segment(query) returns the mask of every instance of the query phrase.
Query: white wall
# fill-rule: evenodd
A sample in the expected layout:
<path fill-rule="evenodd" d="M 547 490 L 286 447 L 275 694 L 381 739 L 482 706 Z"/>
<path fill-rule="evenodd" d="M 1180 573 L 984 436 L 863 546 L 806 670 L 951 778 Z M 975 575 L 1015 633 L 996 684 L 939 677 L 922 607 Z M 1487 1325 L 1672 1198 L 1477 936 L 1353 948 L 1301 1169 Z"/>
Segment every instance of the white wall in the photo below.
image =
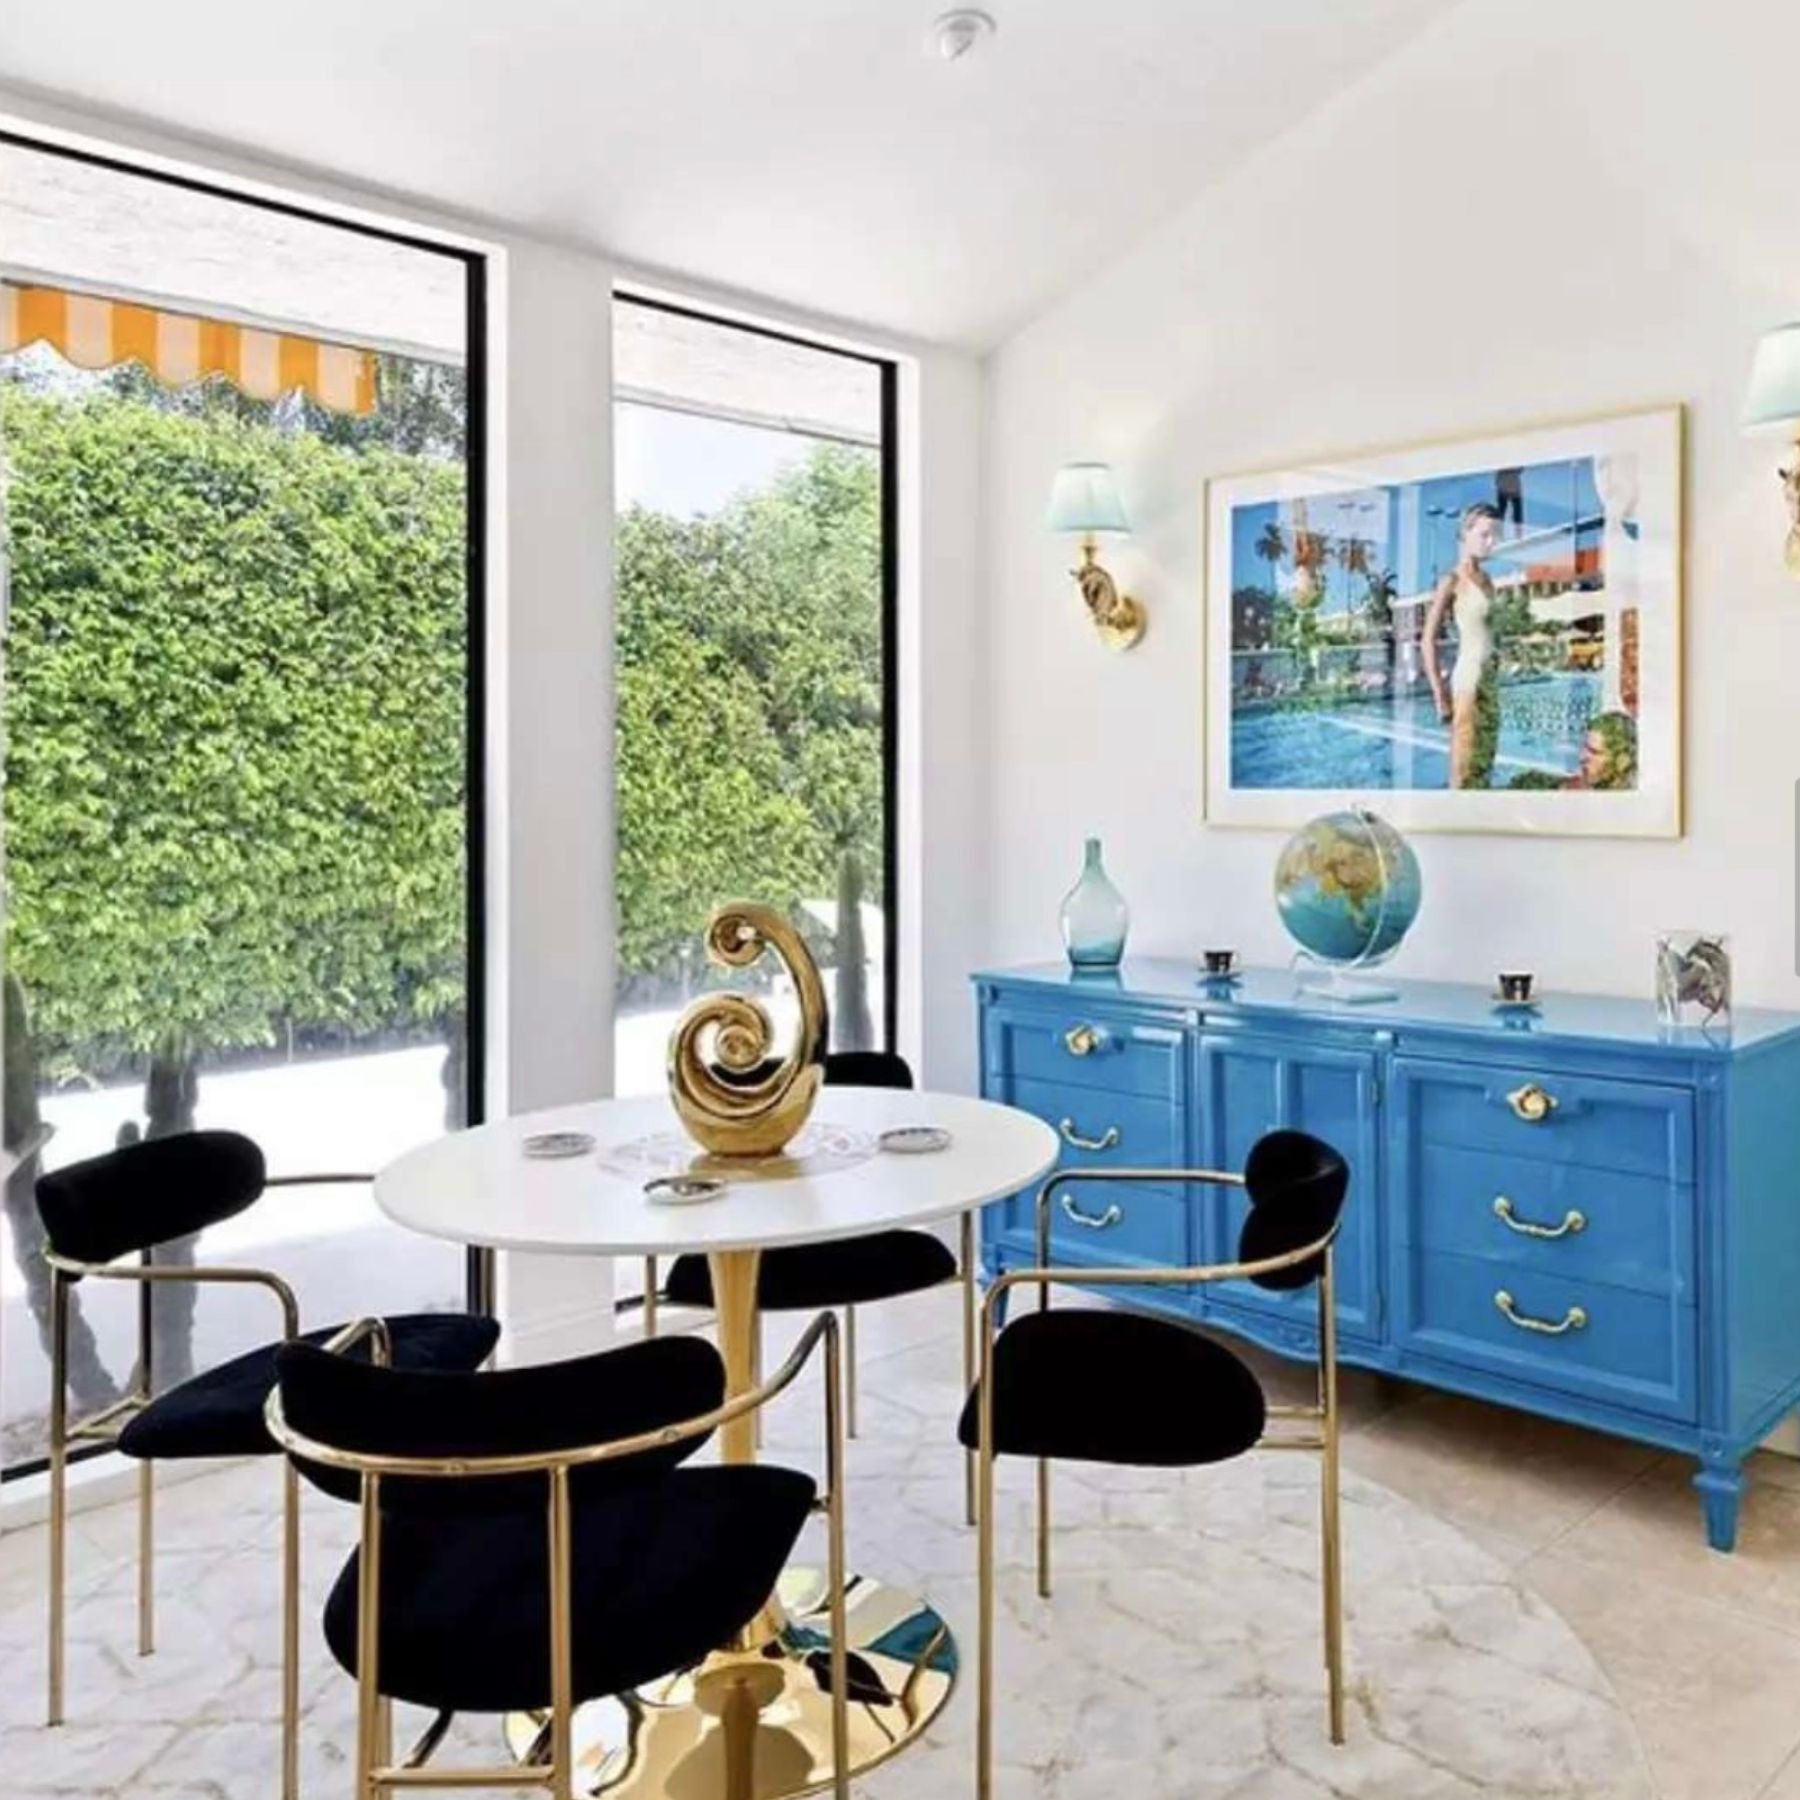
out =
<path fill-rule="evenodd" d="M 992 938 L 997 960 L 1057 954 L 1056 909 L 1091 830 L 1134 908 L 1134 948 L 1182 953 L 1221 939 L 1268 963 L 1289 954 L 1268 893 L 1279 836 L 1201 824 L 1199 500 L 1203 478 L 1303 454 L 1483 430 L 1540 417 L 1682 400 L 1690 406 L 1688 837 L 1678 842 L 1419 836 L 1427 903 L 1398 965 L 1403 972 L 1484 978 L 1503 961 L 1534 966 L 1556 987 L 1648 993 L 1653 932 L 1686 923 L 1732 931 L 1743 998 L 1800 1005 L 1794 946 L 1794 783 L 1800 768 L 1800 590 L 1780 570 L 1784 515 L 1771 469 L 1781 445 L 1741 438 L 1734 422 L 1757 332 L 1800 311 L 1800 234 L 1791 178 L 1800 156 L 1800 16 L 1758 0 L 1644 6 L 1621 0 L 1471 0 L 1431 34 L 1316 114 L 1000 349 L 990 364 L 988 431 Z M 1052 470 L 1078 456 L 1116 463 L 1139 530 L 1113 564 L 1151 611 L 1147 640 L 1122 658 L 1098 646 L 1066 574 L 1070 552 L 1042 526 Z"/>

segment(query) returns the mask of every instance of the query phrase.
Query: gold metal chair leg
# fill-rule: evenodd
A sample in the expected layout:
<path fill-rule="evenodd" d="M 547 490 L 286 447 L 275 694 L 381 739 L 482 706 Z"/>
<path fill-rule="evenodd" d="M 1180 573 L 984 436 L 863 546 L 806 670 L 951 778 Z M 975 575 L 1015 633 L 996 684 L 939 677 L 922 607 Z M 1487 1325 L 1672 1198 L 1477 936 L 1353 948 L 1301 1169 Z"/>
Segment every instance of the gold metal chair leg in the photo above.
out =
<path fill-rule="evenodd" d="M 654 1338 L 658 1335 L 659 1279 L 657 1257 L 648 1256 L 643 1259 L 643 1337 Z"/>
<path fill-rule="evenodd" d="M 1320 1344 L 1323 1375 L 1323 1401 L 1321 1477 L 1322 1575 L 1330 1741 L 1336 1746 L 1345 1743 L 1345 1725 L 1339 1427 L 1337 1379 L 1334 1259 L 1327 1249 L 1320 1278 Z"/>
<path fill-rule="evenodd" d="M 847 1305 L 844 1309 L 844 1331 L 843 1346 L 845 1370 L 845 1412 L 847 1436 L 854 1440 L 858 1435 L 857 1389 L 858 1381 L 858 1361 L 855 1305 Z"/>
<path fill-rule="evenodd" d="M 963 1390 L 966 1395 L 974 1387 L 976 1355 L 977 1303 L 975 1219 L 974 1213 L 964 1213 L 960 1222 L 960 1270 L 962 1313 L 962 1356 Z M 967 1525 L 976 1524 L 977 1495 L 976 1453 L 965 1450 L 965 1513 Z"/>
<path fill-rule="evenodd" d="M 991 1324 L 985 1320 L 982 1333 L 978 1423 L 977 1483 L 978 1598 L 977 1745 L 977 1800 L 990 1800 L 993 1792 L 995 1652 L 995 1461 L 993 1448 L 992 1345 Z"/>
<path fill-rule="evenodd" d="M 138 1465 L 138 1655 L 149 1658 L 155 1651 L 154 1548 L 154 1470 L 152 1462 L 145 1460 Z"/>
<path fill-rule="evenodd" d="M 291 1460 L 283 1458 L 282 1617 L 282 1689 L 281 1800 L 299 1800 L 300 1617 L 300 1497 L 298 1472 Z M 391 1734 L 382 1754 L 387 1762 L 392 1762 Z"/>
<path fill-rule="evenodd" d="M 140 1463 L 138 1473 L 138 1650 L 140 1657 L 152 1656 L 155 1648 L 154 1589 L 154 1466 L 148 1458 Z M 138 1387 L 142 1400 L 147 1404 L 154 1394 L 153 1363 L 154 1324 L 153 1315 L 153 1283 L 145 1282 L 139 1288 L 139 1332 Z M 147 1268 L 153 1262 L 152 1252 L 145 1250 L 141 1259 Z"/>
<path fill-rule="evenodd" d="M 827 1478 L 829 1485 L 827 1520 L 828 1574 L 831 1637 L 830 1666 L 832 1693 L 832 1790 L 836 1800 L 849 1800 L 848 1675 L 845 1520 L 845 1423 L 842 1406 L 843 1349 L 834 1338 L 828 1338 L 826 1360 L 827 1406 Z"/>
<path fill-rule="evenodd" d="M 49 1443 L 50 1514 L 49 1521 L 49 1581 L 47 1726 L 61 1725 L 64 1715 L 66 1563 L 67 1541 L 67 1357 L 69 1314 L 69 1280 L 59 1270 L 52 1269 L 50 1279 L 52 1350 Z"/>
<path fill-rule="evenodd" d="M 1040 1598 L 1049 1599 L 1052 1593 L 1051 1566 L 1051 1485 L 1050 1462 L 1039 1458 L 1036 1467 L 1036 1513 L 1037 1591 Z"/>
<path fill-rule="evenodd" d="M 559 1466 L 550 1476 L 549 1563 L 551 1639 L 551 1800 L 574 1800 L 572 1623 L 572 1521 L 569 1470 Z"/>
<path fill-rule="evenodd" d="M 356 1800 L 382 1800 L 382 1790 L 376 1779 L 381 1751 L 381 1725 L 379 1635 L 381 1535 L 380 1477 L 365 1473 L 362 1481 L 358 1595 L 358 1659 L 357 1781 Z"/>

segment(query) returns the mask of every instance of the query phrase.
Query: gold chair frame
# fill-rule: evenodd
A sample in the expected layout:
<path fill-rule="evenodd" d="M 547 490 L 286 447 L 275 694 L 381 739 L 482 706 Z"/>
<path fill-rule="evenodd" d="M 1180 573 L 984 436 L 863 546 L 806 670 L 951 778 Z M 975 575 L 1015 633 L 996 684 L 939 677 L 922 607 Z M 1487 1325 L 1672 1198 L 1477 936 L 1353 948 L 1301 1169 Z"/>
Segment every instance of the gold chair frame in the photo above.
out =
<path fill-rule="evenodd" d="M 47 1249 L 43 1253 L 51 1274 L 51 1382 L 49 1462 L 50 1542 L 47 1726 L 64 1723 L 66 1651 L 67 1483 L 69 1452 L 80 1443 L 115 1444 L 121 1428 L 153 1399 L 153 1295 L 157 1284 L 256 1285 L 274 1294 L 281 1310 L 283 1343 L 300 1336 L 299 1304 L 291 1286 L 272 1271 L 251 1267 L 157 1265 L 154 1246 L 139 1253 L 139 1262 L 84 1263 Z M 138 1361 L 134 1391 L 76 1424 L 69 1421 L 67 1382 L 70 1289 L 82 1279 L 129 1281 L 138 1284 Z M 283 1480 L 281 1798 L 299 1800 L 299 1480 L 290 1462 Z M 154 1462 L 144 1458 L 138 1462 L 138 1655 L 154 1654 Z M 263 1189 L 312 1185 L 364 1184 L 374 1179 L 366 1173 L 318 1173 L 266 1178 Z"/>
<path fill-rule="evenodd" d="M 265 1408 L 269 1432 L 291 1457 L 360 1476 L 360 1537 L 358 1606 L 356 1800 L 386 1800 L 397 1791 L 485 1788 L 543 1789 L 555 1800 L 575 1800 L 571 1579 L 572 1552 L 571 1471 L 683 1443 L 759 1411 L 794 1382 L 821 1342 L 824 1346 L 826 1493 L 812 1508 L 826 1516 L 831 1647 L 833 1796 L 849 1800 L 848 1689 L 844 1495 L 843 1361 L 836 1315 L 821 1312 L 774 1376 L 703 1414 L 629 1437 L 557 1451 L 474 1457 L 410 1457 L 353 1452 L 315 1440 L 288 1425 L 277 1388 Z M 450 1715 L 439 1713 L 404 1759 L 395 1762 L 391 1701 L 379 1693 L 379 1633 L 382 1524 L 380 1490 L 384 1478 L 475 1479 L 546 1475 L 551 1693 L 548 1719 L 539 1741 L 548 1762 L 432 1772 L 425 1766 L 449 1727 Z M 368 1337 L 376 1363 L 386 1363 L 390 1349 L 382 1320 L 366 1318 L 344 1328 L 325 1348 L 339 1354 Z M 748 1766 L 735 1761 L 730 1727 L 739 1709 L 725 1709 L 728 1791 L 750 1793 Z"/>
<path fill-rule="evenodd" d="M 973 1211 L 963 1213 L 959 1220 L 958 1272 L 939 1286 L 956 1282 L 961 1289 L 963 1376 L 965 1390 L 973 1385 L 976 1359 L 977 1320 L 979 1305 L 977 1280 L 976 1215 Z M 849 1439 L 857 1438 L 857 1394 L 856 1305 L 843 1305 L 846 1428 Z M 658 1257 L 650 1256 L 643 1258 L 643 1337 L 652 1339 L 658 1335 L 660 1299 Z M 970 1527 L 976 1523 L 976 1473 L 974 1453 L 965 1455 L 965 1518 Z"/>
<path fill-rule="evenodd" d="M 1036 1213 L 1037 1267 L 1002 1272 L 989 1286 L 981 1310 L 977 1474 L 979 1648 L 978 1659 L 977 1797 L 992 1800 L 995 1606 L 993 1367 L 998 1318 L 1014 1288 L 1036 1287 L 1039 1313 L 1049 1311 L 1052 1284 L 1088 1287 L 1184 1286 L 1269 1275 L 1319 1258 L 1317 1400 L 1313 1406 L 1269 1406 L 1269 1419 L 1310 1421 L 1316 1428 L 1312 1434 L 1261 1438 L 1256 1448 L 1316 1450 L 1321 1456 L 1321 1577 L 1330 1741 L 1336 1746 L 1345 1742 L 1336 1325 L 1333 1257 L 1339 1226 L 1301 1248 L 1260 1260 L 1175 1268 L 1057 1267 L 1050 1260 L 1050 1200 L 1057 1190 L 1075 1183 L 1190 1183 L 1243 1187 L 1242 1174 L 1202 1169 L 1081 1169 L 1053 1173 L 1038 1192 Z M 1037 1590 L 1041 1598 L 1051 1597 L 1050 1462 L 1036 1459 Z"/>

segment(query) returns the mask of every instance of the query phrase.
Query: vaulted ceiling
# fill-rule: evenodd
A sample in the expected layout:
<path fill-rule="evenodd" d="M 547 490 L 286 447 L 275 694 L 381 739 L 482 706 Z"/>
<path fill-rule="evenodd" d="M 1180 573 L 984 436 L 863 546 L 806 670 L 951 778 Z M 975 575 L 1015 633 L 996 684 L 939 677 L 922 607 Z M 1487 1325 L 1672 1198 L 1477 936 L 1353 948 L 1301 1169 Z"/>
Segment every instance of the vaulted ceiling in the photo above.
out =
<path fill-rule="evenodd" d="M 88 0 L 80 6 L 0 8 L 0 73 L 9 82 L 344 177 L 604 247 L 630 262 L 938 341 L 987 348 L 1109 256 L 1429 26 L 1452 0 L 986 0 L 1000 29 L 981 53 L 947 64 L 926 48 L 939 0 L 313 0 L 300 10 L 247 7 L 239 0 Z"/>

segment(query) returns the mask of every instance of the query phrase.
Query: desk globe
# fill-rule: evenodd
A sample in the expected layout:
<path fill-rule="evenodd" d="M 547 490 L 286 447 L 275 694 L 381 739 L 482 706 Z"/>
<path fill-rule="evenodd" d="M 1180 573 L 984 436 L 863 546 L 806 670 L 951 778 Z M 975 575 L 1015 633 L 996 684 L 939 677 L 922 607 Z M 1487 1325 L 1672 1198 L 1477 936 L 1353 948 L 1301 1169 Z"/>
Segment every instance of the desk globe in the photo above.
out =
<path fill-rule="evenodd" d="M 1366 809 L 1354 808 L 1321 816 L 1301 828 L 1284 847 L 1275 865 L 1274 892 L 1280 918 L 1306 960 L 1328 973 L 1305 985 L 1350 1002 L 1392 998 L 1394 992 L 1348 980 L 1349 972 L 1377 965 L 1392 955 L 1417 917 L 1423 892 L 1418 860 L 1408 844 L 1391 825 Z"/>

